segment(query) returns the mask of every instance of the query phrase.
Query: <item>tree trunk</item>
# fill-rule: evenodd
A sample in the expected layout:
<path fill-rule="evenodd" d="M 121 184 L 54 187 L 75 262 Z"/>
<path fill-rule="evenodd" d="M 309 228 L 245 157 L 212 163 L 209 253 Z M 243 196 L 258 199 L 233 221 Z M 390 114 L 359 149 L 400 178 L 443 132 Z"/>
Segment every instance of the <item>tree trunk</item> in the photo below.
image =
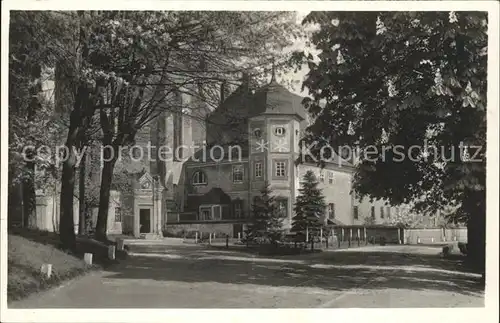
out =
<path fill-rule="evenodd" d="M 485 260 L 486 238 L 486 219 L 485 196 L 481 197 L 477 192 L 477 201 L 479 202 L 473 204 L 474 208 L 469 208 L 467 226 L 467 236 L 468 240 L 467 251 L 467 259 L 470 265 L 480 271 L 485 270 Z"/>
<path fill-rule="evenodd" d="M 79 183 L 79 224 L 78 231 L 79 235 L 84 235 L 86 232 L 86 213 L 87 207 L 86 209 L 85 190 L 85 183 L 86 165 L 86 161 L 87 153 L 83 150 L 83 155 L 80 166 Z M 85 149 L 83 146 L 82 149 Z"/>
<path fill-rule="evenodd" d="M 73 197 L 75 181 L 75 161 L 76 157 L 72 148 L 74 147 L 69 139 L 67 142 L 67 147 L 70 147 L 68 158 L 64 161 L 63 166 L 61 184 L 60 219 L 60 227 L 59 229 L 61 242 L 64 248 L 73 250 L 76 245 L 76 240 L 74 228 L 73 209 Z"/>
<path fill-rule="evenodd" d="M 67 150 L 63 165 L 61 183 L 60 214 L 60 227 L 59 229 L 61 242 L 64 248 L 74 250 L 76 246 L 76 242 L 73 213 L 73 204 L 76 169 L 75 171 L 76 158 L 75 153 L 76 149 L 75 145 L 77 139 L 78 129 L 80 121 L 79 113 L 81 101 L 81 97 L 76 100 L 73 112 L 72 110 L 70 117 L 70 124 L 66 142 L 66 146 Z"/>
<path fill-rule="evenodd" d="M 23 227 L 28 228 L 36 228 L 36 199 L 34 178 L 35 166 L 34 162 L 26 162 L 25 170 L 29 176 L 23 180 L 22 185 L 22 194 L 23 204 L 22 202 L 23 210 Z"/>
<path fill-rule="evenodd" d="M 116 158 L 111 159 L 113 160 L 108 161 L 104 161 L 104 165 L 101 176 L 101 180 L 100 193 L 98 215 L 96 227 L 96 237 L 98 240 L 105 241 L 107 238 L 107 227 L 108 213 L 110 198 L 110 192 L 112 183 L 114 166 L 115 166 Z"/>

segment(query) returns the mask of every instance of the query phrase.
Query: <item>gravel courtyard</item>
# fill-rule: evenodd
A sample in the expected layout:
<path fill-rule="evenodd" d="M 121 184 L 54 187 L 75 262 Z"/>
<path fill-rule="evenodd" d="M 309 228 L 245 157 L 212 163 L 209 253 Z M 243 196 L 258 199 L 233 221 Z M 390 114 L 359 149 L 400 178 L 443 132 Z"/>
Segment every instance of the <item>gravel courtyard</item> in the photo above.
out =
<path fill-rule="evenodd" d="M 121 263 L 102 272 L 95 273 L 70 282 L 56 289 L 32 296 L 22 301 L 10 304 L 11 308 L 230 308 L 302 308 L 325 307 L 329 308 L 402 307 L 479 307 L 484 305 L 483 287 L 479 282 L 479 275 L 465 272 L 458 261 L 443 259 L 438 256 L 439 249 L 430 247 L 411 247 L 403 246 L 369 247 L 290 257 L 262 257 L 235 250 L 220 250 L 187 245 L 183 246 L 172 246 L 170 252 L 163 254 L 136 254 Z"/>

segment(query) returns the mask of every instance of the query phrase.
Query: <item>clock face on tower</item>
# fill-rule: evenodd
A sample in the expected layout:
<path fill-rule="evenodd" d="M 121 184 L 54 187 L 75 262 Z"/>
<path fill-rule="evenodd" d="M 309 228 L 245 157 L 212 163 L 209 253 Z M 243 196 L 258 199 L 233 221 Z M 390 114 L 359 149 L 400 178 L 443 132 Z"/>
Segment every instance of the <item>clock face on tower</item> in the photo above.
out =
<path fill-rule="evenodd" d="M 149 181 L 145 181 L 147 182 L 142 183 L 142 189 L 149 189 L 151 185 Z"/>

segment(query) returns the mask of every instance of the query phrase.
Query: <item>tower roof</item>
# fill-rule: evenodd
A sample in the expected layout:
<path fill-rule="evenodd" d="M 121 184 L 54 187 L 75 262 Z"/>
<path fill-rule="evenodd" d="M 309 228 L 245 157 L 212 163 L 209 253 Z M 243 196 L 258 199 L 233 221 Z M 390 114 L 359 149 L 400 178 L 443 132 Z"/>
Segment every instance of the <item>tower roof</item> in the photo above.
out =
<path fill-rule="evenodd" d="M 305 120 L 306 116 L 306 111 L 302 104 L 302 97 L 291 92 L 279 83 L 273 78 L 269 84 L 261 88 L 255 92 L 254 99 L 256 103 L 252 112 L 251 116 L 255 116 L 264 114 L 277 115 L 292 115 L 297 116 L 300 120 Z"/>

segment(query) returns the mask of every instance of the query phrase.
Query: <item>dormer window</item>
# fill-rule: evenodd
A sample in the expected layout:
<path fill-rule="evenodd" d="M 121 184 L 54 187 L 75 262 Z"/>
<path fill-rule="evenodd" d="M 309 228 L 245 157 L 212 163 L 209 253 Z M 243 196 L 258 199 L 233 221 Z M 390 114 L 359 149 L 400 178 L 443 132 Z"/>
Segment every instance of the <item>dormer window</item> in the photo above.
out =
<path fill-rule="evenodd" d="M 276 127 L 274 131 L 275 133 L 275 135 L 280 136 L 284 136 L 286 131 L 285 132 L 285 127 Z"/>
<path fill-rule="evenodd" d="M 207 184 L 207 181 L 205 173 L 201 171 L 197 171 L 193 174 L 192 181 L 193 185 L 203 185 Z"/>
<path fill-rule="evenodd" d="M 146 182 L 142 183 L 141 188 L 144 189 L 150 189 L 151 185 L 152 184 L 148 181 L 144 181 Z"/>

